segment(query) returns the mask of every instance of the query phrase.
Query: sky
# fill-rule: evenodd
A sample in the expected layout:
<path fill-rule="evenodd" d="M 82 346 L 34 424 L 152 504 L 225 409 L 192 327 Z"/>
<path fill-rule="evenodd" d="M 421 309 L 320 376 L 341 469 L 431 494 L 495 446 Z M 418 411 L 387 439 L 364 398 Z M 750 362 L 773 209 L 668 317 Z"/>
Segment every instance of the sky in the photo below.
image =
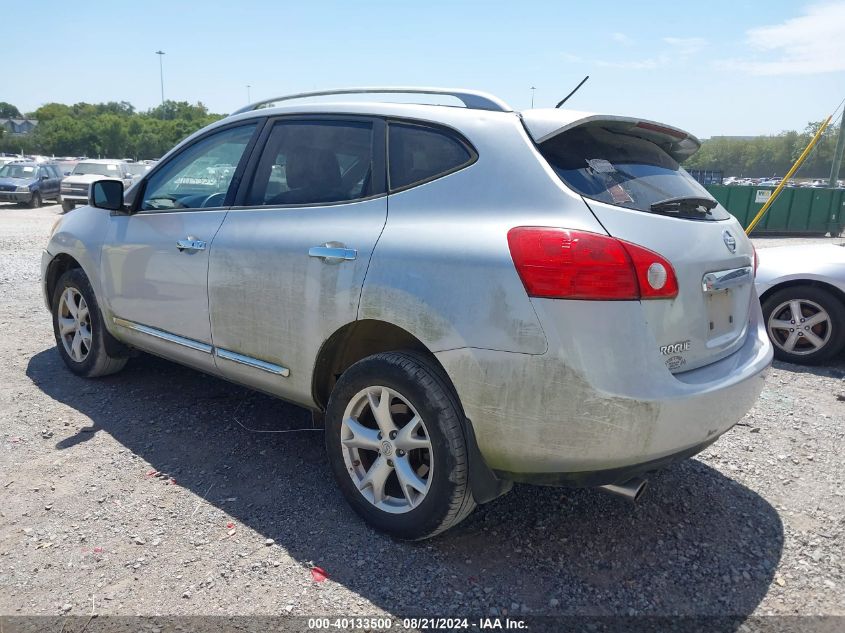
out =
<path fill-rule="evenodd" d="M 0 98 L 27 112 L 47 102 L 128 101 L 143 111 L 161 101 L 158 50 L 163 50 L 164 94 L 167 99 L 204 103 L 212 112 L 229 112 L 252 100 L 308 90 L 367 85 L 412 85 L 472 88 L 492 92 L 519 110 L 531 107 L 532 85 L 536 107 L 552 107 L 587 74 L 590 79 L 566 105 L 574 109 L 643 117 L 678 126 L 698 136 L 772 134 L 823 119 L 845 98 L 845 0 L 823 2 L 714 0 L 703 2 L 606 0 L 602 2 L 566 1 L 368 1 L 323 2 L 314 0 L 251 2 L 247 0 L 190 2 L 150 0 L 126 2 L 40 0 L 37 10 L 37 29 L 7 28 L 1 46 Z"/>

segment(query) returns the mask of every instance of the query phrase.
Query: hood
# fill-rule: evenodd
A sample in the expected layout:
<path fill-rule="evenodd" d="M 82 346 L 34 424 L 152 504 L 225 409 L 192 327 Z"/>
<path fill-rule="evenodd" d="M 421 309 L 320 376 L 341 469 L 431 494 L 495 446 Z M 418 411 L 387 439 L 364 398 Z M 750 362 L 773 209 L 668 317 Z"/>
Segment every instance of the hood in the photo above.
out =
<path fill-rule="evenodd" d="M 103 180 L 122 180 L 119 177 L 107 176 L 95 174 L 82 174 L 78 175 L 71 175 L 63 178 L 62 182 L 69 184 L 90 184 L 96 181 Z"/>
<path fill-rule="evenodd" d="M 610 130 L 644 139 L 653 142 L 663 149 L 678 162 L 682 162 L 697 152 L 701 144 L 696 137 L 675 127 L 643 119 L 560 109 L 545 108 L 522 111 L 521 117 L 527 130 L 535 142 L 539 144 L 557 135 L 573 128 L 587 125 L 603 127 Z"/>
<path fill-rule="evenodd" d="M 35 182 L 35 178 L 20 178 L 4 177 L 0 179 L 0 185 L 24 186 L 29 186 Z"/>

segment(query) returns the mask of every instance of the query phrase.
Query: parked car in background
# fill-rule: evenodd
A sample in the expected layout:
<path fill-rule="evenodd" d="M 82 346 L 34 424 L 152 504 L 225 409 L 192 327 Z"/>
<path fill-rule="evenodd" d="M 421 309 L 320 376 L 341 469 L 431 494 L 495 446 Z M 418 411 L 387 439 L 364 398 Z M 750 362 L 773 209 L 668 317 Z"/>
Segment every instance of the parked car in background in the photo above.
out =
<path fill-rule="evenodd" d="M 126 163 L 119 160 L 97 159 L 87 159 L 76 164 L 70 174 L 64 178 L 61 184 L 62 207 L 65 212 L 72 210 L 76 205 L 87 204 L 90 185 L 94 181 L 108 178 L 121 181 L 127 189 L 135 180 Z"/>
<path fill-rule="evenodd" d="M 133 184 L 149 171 L 153 165 L 139 162 L 129 162 L 124 165 L 126 169 L 133 179 Z"/>
<path fill-rule="evenodd" d="M 775 356 L 781 360 L 802 364 L 814 364 L 826 361 L 839 354 L 845 346 L 845 246 L 829 244 L 773 247 L 758 250 L 759 263 L 756 286 L 761 301 L 767 332 L 774 346 Z"/>
<path fill-rule="evenodd" d="M 40 163 L 24 161 L 13 161 L 0 167 L 0 201 L 14 202 L 34 208 L 40 207 L 43 201 L 49 199 L 60 201 L 60 185 L 62 176 L 58 166 L 52 163 Z"/>
<path fill-rule="evenodd" d="M 309 407 L 324 424 L 328 463 L 350 505 L 372 526 L 404 539 L 428 538 L 463 520 L 474 507 L 508 491 L 513 481 L 581 487 L 602 487 L 633 500 L 644 490 L 641 475 L 698 453 L 733 426 L 757 400 L 772 353 L 753 286 L 753 250 L 739 223 L 678 164 L 701 146 L 696 138 L 677 128 L 637 118 L 550 109 L 516 112 L 493 95 L 463 90 L 404 89 L 397 91 L 452 96 L 467 107 L 336 100 L 351 90 L 289 96 L 330 97 L 323 102 L 244 109 L 199 131 L 178 145 L 126 193 L 115 179 L 92 183 L 91 204 L 59 219 L 42 258 L 43 287 L 59 354 L 70 371 L 89 378 L 122 369 L 135 347 Z"/>

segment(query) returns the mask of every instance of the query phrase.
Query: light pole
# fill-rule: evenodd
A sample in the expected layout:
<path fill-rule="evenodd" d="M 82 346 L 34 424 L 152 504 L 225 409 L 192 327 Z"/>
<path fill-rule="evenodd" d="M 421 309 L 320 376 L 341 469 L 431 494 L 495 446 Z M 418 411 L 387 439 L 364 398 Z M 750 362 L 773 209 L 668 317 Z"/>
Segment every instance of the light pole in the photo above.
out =
<path fill-rule="evenodd" d="M 531 108 L 534 108 L 534 96 L 536 88 L 533 86 L 530 88 L 532 92 L 531 99 Z"/>
<path fill-rule="evenodd" d="M 250 91 L 251 85 L 247 84 L 246 86 L 247 92 L 247 104 L 251 103 Z"/>
<path fill-rule="evenodd" d="M 155 54 L 159 56 L 160 68 L 161 97 L 162 106 L 164 103 L 164 97 L 163 76 L 163 64 L 162 59 L 165 54 L 165 52 L 161 50 L 157 50 Z"/>

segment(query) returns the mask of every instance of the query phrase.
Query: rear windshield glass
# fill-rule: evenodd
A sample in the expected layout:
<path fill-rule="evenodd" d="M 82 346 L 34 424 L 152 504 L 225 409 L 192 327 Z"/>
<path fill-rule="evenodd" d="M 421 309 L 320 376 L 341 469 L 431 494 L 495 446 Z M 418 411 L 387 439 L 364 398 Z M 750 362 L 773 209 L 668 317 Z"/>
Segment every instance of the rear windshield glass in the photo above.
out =
<path fill-rule="evenodd" d="M 708 220 L 721 220 L 730 217 L 721 207 L 716 207 L 712 196 L 679 165 L 667 152 L 651 141 L 598 127 L 579 127 L 559 134 L 540 145 L 540 151 L 561 179 L 570 187 L 585 197 L 626 208 L 649 212 L 659 212 L 674 216 Z M 703 198 L 713 202 L 706 214 L 703 209 L 681 205 L 668 209 L 662 208 L 652 209 L 652 205 L 672 199 Z"/>

